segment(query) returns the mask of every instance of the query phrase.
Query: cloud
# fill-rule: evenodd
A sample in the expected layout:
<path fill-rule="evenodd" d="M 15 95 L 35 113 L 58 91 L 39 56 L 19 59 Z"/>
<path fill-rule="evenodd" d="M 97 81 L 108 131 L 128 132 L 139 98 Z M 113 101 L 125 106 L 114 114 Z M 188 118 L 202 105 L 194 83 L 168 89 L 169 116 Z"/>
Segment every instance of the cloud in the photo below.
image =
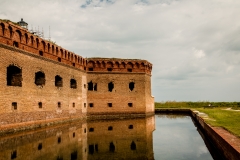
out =
<path fill-rule="evenodd" d="M 239 86 L 238 80 L 240 77 L 240 46 L 239 48 L 240 40 L 240 1 L 228 0 L 230 1 L 219 0 L 215 0 L 208 2 L 201 0 L 96 0 L 48 1 L 46 0 L 39 1 L 25 0 L 24 3 L 16 0 L 6 1 L 0 0 L 0 19 L 9 19 L 16 22 L 23 18 L 28 23 L 30 28 L 43 28 L 46 37 L 49 36 L 48 30 L 50 25 L 52 40 L 57 42 L 57 44 L 84 57 L 110 57 L 146 59 L 153 64 L 152 81 L 153 91 L 156 101 L 169 100 L 190 100 L 195 101 L 202 100 L 225 101 L 236 101 L 240 99 L 237 96 L 240 90 L 239 87 L 232 86 Z"/>

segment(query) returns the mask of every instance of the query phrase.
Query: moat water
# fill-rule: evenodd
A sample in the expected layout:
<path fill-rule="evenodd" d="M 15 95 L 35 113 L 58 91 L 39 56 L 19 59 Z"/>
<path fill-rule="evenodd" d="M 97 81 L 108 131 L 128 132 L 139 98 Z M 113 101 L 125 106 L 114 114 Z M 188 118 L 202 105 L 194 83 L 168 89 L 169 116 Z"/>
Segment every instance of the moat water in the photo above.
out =
<path fill-rule="evenodd" d="M 72 123 L 43 129 L 39 129 L 34 131 L 9 135 L 0 137 L 0 160 L 10 160 L 14 159 L 19 160 L 93 160 L 100 159 L 105 160 L 109 159 L 120 160 L 124 159 L 129 160 L 143 160 L 147 159 L 166 160 L 212 160 L 212 155 L 217 155 L 214 153 L 210 153 L 208 148 L 205 144 L 197 129 L 192 121 L 191 117 L 184 115 L 156 115 L 151 117 L 134 119 L 108 120 L 81 122 Z"/>

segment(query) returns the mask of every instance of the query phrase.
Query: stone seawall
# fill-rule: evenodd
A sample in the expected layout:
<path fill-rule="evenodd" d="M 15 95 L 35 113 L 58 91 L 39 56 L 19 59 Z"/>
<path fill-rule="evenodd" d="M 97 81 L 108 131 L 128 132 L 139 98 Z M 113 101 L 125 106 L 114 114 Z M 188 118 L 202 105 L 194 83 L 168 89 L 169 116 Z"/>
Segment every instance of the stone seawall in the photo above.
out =
<path fill-rule="evenodd" d="M 240 139 L 230 133 L 224 129 L 219 127 L 212 127 L 205 122 L 198 114 L 194 112 L 190 109 L 166 109 L 156 108 L 155 111 L 155 113 L 167 113 L 182 114 L 186 114 L 186 113 L 192 117 L 196 123 L 200 128 L 204 134 L 208 141 L 209 140 L 215 146 L 225 159 L 234 160 L 239 160 L 240 154 Z"/>

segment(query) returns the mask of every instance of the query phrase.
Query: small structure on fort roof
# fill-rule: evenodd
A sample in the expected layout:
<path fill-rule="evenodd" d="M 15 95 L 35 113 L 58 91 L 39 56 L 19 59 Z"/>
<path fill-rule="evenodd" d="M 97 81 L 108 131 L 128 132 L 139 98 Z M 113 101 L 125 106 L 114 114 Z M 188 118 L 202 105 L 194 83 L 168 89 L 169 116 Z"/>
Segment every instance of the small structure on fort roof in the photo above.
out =
<path fill-rule="evenodd" d="M 28 22 L 27 24 L 24 20 L 23 22 L 23 18 L 20 19 L 22 20 L 16 23 L 18 24 L 22 27 L 28 29 Z"/>

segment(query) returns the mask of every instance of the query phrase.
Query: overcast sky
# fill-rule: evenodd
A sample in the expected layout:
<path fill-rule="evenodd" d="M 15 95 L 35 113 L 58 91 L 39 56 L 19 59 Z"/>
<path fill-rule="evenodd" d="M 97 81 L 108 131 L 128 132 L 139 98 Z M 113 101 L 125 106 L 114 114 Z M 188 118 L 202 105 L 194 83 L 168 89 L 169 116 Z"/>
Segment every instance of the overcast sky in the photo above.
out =
<path fill-rule="evenodd" d="M 26 0 L 22 1 L 16 0 L 0 0 L 0 19 L 8 19 L 17 23 L 22 17 L 29 25 L 29 29 L 39 28 L 44 30 L 45 37 L 49 37 L 49 25 L 51 29 L 51 39 L 59 45 L 84 57 L 106 57 L 146 59 L 153 64 L 152 79 L 152 94 L 155 98 L 155 101 L 166 101 L 170 100 L 181 101 L 240 101 L 240 0 L 67 0 Z"/>

